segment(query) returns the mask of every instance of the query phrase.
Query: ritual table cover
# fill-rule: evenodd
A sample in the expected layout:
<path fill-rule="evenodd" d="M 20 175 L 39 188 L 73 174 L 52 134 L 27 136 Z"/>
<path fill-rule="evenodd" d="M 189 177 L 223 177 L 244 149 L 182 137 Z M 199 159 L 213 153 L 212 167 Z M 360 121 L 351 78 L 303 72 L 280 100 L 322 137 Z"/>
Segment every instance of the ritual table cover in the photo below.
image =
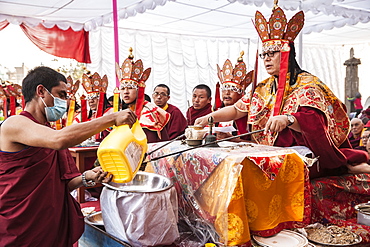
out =
<path fill-rule="evenodd" d="M 308 171 L 301 156 L 295 151 L 291 149 L 252 144 L 237 145 L 230 143 L 226 143 L 220 148 L 203 148 L 195 149 L 173 156 L 167 157 L 151 163 L 148 169 L 152 169 L 156 172 L 172 179 L 178 192 L 180 217 L 190 222 L 202 222 L 210 225 L 209 235 L 216 242 L 231 246 L 241 245 L 246 246 L 251 246 L 251 233 L 263 236 L 271 236 L 286 228 L 302 227 L 308 224 L 311 212 L 310 203 Z M 171 144 L 153 153 L 149 158 L 155 157 L 185 149 L 188 147 L 179 141 Z M 149 151 L 156 148 L 159 144 L 153 144 L 149 146 Z"/>

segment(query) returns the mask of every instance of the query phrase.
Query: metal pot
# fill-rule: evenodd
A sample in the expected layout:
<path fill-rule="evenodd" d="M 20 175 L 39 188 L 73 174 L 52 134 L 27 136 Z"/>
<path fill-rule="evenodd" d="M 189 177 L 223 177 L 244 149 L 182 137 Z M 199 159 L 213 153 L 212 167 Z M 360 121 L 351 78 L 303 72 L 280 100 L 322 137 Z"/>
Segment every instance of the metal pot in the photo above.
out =
<path fill-rule="evenodd" d="M 366 203 L 359 204 L 354 207 L 357 212 L 357 223 L 365 225 L 370 226 L 370 202 Z"/>

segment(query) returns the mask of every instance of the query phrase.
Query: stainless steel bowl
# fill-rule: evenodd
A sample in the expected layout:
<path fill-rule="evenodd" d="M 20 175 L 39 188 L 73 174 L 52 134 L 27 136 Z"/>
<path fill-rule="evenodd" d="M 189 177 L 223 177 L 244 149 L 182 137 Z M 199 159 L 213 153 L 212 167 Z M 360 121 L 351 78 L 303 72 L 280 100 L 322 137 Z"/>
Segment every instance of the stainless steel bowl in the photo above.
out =
<path fill-rule="evenodd" d="M 103 183 L 106 187 L 110 189 L 128 192 L 157 192 L 166 190 L 172 187 L 174 185 L 170 179 L 158 174 L 138 171 L 136 175 L 133 180 L 127 183 L 117 183 L 111 182 L 107 183 Z"/>
<path fill-rule="evenodd" d="M 202 144 L 203 140 L 204 139 L 198 139 L 200 140 L 196 139 L 192 140 L 190 139 L 186 139 L 186 143 L 190 146 L 198 146 Z"/>
<path fill-rule="evenodd" d="M 89 215 L 85 217 L 85 221 L 91 224 L 96 225 L 103 226 L 104 224 L 102 215 L 101 211 L 97 212 L 96 212 Z"/>

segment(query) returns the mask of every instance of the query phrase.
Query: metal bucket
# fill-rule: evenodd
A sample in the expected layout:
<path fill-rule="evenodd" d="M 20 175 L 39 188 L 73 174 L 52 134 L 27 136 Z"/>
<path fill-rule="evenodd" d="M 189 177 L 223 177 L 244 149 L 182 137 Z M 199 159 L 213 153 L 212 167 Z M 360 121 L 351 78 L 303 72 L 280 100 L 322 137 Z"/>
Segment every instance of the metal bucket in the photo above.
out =
<path fill-rule="evenodd" d="M 149 193 L 163 191 L 170 188 L 174 185 L 171 180 L 163 176 L 158 174 L 139 171 L 136 175 L 133 180 L 127 183 L 116 183 L 112 182 L 108 183 L 102 183 L 109 189 L 121 191 L 128 192 Z"/>
<path fill-rule="evenodd" d="M 173 186 L 171 180 L 161 175 L 145 172 L 138 172 L 132 181 L 128 183 L 111 183 L 105 184 L 100 199 L 103 218 L 106 231 L 112 235 L 118 238 L 128 242 L 133 246 L 148 246 L 169 245 L 173 243 L 179 236 L 177 225 L 178 219 L 178 203 L 176 190 Z"/>

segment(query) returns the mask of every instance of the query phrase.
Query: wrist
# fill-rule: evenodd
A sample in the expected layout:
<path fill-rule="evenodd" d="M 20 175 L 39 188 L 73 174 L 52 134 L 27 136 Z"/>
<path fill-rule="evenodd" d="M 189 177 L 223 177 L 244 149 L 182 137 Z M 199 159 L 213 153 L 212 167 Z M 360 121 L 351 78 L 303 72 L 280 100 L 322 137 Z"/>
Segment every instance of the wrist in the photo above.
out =
<path fill-rule="evenodd" d="M 293 125 L 295 123 L 295 119 L 294 116 L 293 116 L 289 114 L 284 114 L 286 115 L 288 124 L 287 125 L 288 127 Z"/>
<path fill-rule="evenodd" d="M 96 183 L 91 179 L 87 179 L 86 175 L 87 173 L 87 171 L 86 171 L 84 172 L 83 172 L 81 176 L 82 176 L 82 182 L 83 186 L 87 187 L 91 187 L 96 185 Z"/>

